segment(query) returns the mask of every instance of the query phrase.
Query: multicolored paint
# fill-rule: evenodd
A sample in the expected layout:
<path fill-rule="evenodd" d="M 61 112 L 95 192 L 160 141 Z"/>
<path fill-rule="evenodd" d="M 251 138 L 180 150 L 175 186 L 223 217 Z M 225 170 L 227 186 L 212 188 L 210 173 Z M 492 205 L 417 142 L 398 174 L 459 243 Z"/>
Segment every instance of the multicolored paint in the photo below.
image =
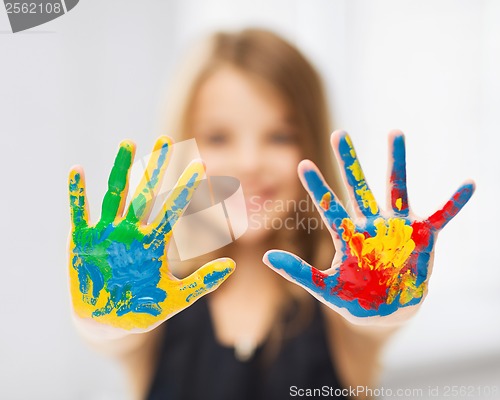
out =
<path fill-rule="evenodd" d="M 363 223 L 357 224 L 348 214 L 313 164 L 301 171 L 303 181 L 325 222 L 330 228 L 342 262 L 332 274 L 327 274 L 311 266 L 293 254 L 274 250 L 267 253 L 265 259 L 270 266 L 285 273 L 288 278 L 335 307 L 346 309 L 354 317 L 386 316 L 402 308 L 420 303 L 426 290 L 431 259 L 437 233 L 456 215 L 472 196 L 474 185 L 469 183 L 462 185 L 444 207 L 425 220 L 412 220 L 409 215 L 406 185 L 405 152 L 404 138 L 402 134 L 394 135 L 392 143 L 392 167 L 390 177 L 390 194 L 393 216 L 385 218 L 380 215 L 378 206 L 367 184 L 349 136 L 343 132 L 338 138 L 337 154 L 341 163 L 351 194 L 364 218 Z"/>
<path fill-rule="evenodd" d="M 126 212 L 123 213 L 128 187 L 129 177 L 136 146 L 130 141 L 122 141 L 108 181 L 108 189 L 103 200 L 101 218 L 94 226 L 90 225 L 83 172 L 78 168 L 71 169 L 69 179 L 69 191 L 72 228 L 70 238 L 70 285 L 74 310 L 82 318 L 91 318 L 108 325 L 128 330 L 146 329 L 187 307 L 198 297 L 218 287 L 234 271 L 234 262 L 229 259 L 221 259 L 210 262 L 188 277 L 180 280 L 169 273 L 166 250 L 174 225 L 183 213 L 204 173 L 204 165 L 200 162 L 192 162 L 186 169 L 164 203 L 161 211 L 151 224 L 147 222 L 170 157 L 172 142 L 169 137 L 161 137 L 157 142 L 141 181 Z"/>

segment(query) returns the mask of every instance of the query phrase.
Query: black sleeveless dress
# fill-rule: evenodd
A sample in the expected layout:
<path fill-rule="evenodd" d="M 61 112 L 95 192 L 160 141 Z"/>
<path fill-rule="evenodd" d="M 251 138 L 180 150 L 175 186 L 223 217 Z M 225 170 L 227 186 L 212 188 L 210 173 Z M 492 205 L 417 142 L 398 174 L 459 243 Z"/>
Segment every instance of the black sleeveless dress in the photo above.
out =
<path fill-rule="evenodd" d="M 195 303 L 169 320 L 160 351 L 158 365 L 147 399 L 154 400 L 280 400 L 296 398 L 299 389 L 320 389 L 326 386 L 330 393 L 342 388 L 332 363 L 325 333 L 326 329 L 318 302 L 314 301 L 313 315 L 307 325 L 295 336 L 283 339 L 277 355 L 269 362 L 265 362 L 266 344 L 259 346 L 248 360 L 240 361 L 236 358 L 234 349 L 219 344 L 216 339 L 206 298 L 202 298 Z M 329 395 L 328 398 L 346 399 Z"/>

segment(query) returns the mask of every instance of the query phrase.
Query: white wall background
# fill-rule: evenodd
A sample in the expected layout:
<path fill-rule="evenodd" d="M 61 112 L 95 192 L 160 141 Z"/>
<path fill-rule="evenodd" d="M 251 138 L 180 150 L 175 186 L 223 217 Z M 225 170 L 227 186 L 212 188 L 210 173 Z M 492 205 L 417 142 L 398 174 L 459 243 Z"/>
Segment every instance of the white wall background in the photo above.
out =
<path fill-rule="evenodd" d="M 386 133 L 396 127 L 407 133 L 409 189 L 413 208 L 419 215 L 427 215 L 447 199 L 465 177 L 475 178 L 478 188 L 475 197 L 439 237 L 429 295 L 418 316 L 396 335 L 385 355 L 384 384 L 388 387 L 426 387 L 430 385 L 496 385 L 500 390 L 500 268 L 498 229 L 500 222 L 498 211 L 500 159 L 498 151 L 500 126 L 500 2 L 492 0 L 363 0 L 282 0 L 278 1 L 190 0 L 175 1 L 84 0 L 66 16 L 24 33 L 10 34 L 6 13 L 0 5 L 0 222 L 0 399 L 126 399 L 125 380 L 116 364 L 94 353 L 83 344 L 71 325 L 66 276 L 66 240 L 69 227 L 66 182 L 67 169 L 74 163 L 85 165 L 93 214 L 98 216 L 99 202 L 105 190 L 107 175 L 118 143 L 127 136 L 137 142 L 139 155 L 147 153 L 161 129 L 163 100 L 169 77 L 186 47 L 199 35 L 212 29 L 257 25 L 273 28 L 297 44 L 314 62 L 325 77 L 337 126 L 351 133 L 374 193 L 383 200 L 386 169 Z"/>

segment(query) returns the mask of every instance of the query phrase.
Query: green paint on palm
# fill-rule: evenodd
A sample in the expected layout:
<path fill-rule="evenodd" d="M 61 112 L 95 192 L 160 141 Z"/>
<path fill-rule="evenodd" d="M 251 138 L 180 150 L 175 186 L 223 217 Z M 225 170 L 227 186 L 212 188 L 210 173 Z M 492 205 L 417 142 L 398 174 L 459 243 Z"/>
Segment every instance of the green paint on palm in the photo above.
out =
<path fill-rule="evenodd" d="M 89 263 L 98 267 L 104 279 L 104 286 L 112 275 L 112 269 L 109 262 L 109 251 L 108 249 L 110 245 L 117 242 L 125 245 L 126 249 L 130 249 L 130 245 L 134 241 L 143 243 L 145 234 L 141 233 L 136 225 L 124 219 L 116 226 L 112 224 L 105 227 L 101 227 L 97 226 L 73 232 L 73 240 L 77 248 L 82 250 L 78 253 L 83 262 Z"/>

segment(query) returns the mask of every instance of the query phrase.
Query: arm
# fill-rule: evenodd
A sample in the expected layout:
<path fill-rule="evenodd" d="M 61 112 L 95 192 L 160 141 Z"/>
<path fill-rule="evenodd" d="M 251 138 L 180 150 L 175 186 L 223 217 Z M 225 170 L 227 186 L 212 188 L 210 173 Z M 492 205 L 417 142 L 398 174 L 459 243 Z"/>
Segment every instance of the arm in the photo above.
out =
<path fill-rule="evenodd" d="M 372 388 L 376 388 L 379 382 L 380 373 L 382 372 L 382 366 L 380 362 L 381 355 L 384 348 L 394 333 L 398 330 L 399 326 L 389 327 L 365 327 L 352 324 L 335 312 L 325 306 L 322 307 L 324 312 L 332 358 L 336 366 L 341 382 L 344 387 L 355 387 L 360 386 Z"/>
<path fill-rule="evenodd" d="M 143 338 L 139 347 L 122 355 L 119 360 L 123 367 L 130 389 L 131 399 L 141 400 L 146 398 L 149 389 L 152 383 L 159 359 L 158 359 L 161 350 L 162 338 L 165 334 L 166 324 L 164 324 L 152 331 L 144 334 L 136 335 Z"/>
<path fill-rule="evenodd" d="M 152 382 L 156 368 L 161 347 L 162 339 L 167 328 L 167 321 L 152 331 L 136 334 L 129 334 L 119 337 L 107 337 L 103 335 L 88 321 L 74 317 L 74 323 L 79 334 L 92 349 L 99 353 L 112 358 L 119 362 L 122 367 L 129 385 L 130 395 L 130 399 L 144 399 Z"/>

